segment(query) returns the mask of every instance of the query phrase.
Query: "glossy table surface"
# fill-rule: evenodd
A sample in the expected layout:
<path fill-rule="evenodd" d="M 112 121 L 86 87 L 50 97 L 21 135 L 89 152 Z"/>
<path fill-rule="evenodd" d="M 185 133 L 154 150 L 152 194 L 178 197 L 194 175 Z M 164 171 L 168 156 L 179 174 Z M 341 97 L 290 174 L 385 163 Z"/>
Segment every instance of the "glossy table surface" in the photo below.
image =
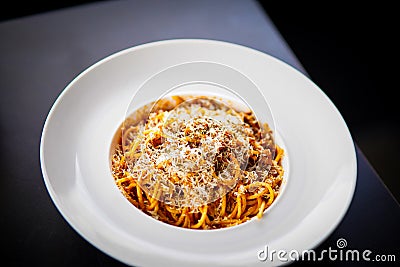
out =
<path fill-rule="evenodd" d="M 2 215 L 0 221 L 3 241 L 2 260 L 9 266 L 123 266 L 123 264 L 99 251 L 72 229 L 53 205 L 43 181 L 39 161 L 39 147 L 42 128 L 47 115 L 52 105 L 65 86 L 77 75 L 92 64 L 113 53 L 132 46 L 158 40 L 181 38 L 200 38 L 226 41 L 247 46 L 272 55 L 291 65 L 304 73 L 302 66 L 258 3 L 253 1 L 114 1 L 89 4 L 7 21 L 0 23 L 0 89 L 0 153 L 1 185 L 0 194 Z M 316 250 L 320 252 L 329 248 L 335 248 L 338 238 L 346 239 L 348 248 L 373 251 L 371 255 L 379 254 L 394 255 L 400 262 L 399 243 L 400 207 L 356 145 L 358 168 L 357 186 L 350 208 L 342 221 L 335 230 Z M 353 265 L 354 261 L 328 261 L 330 265 Z M 293 265 L 311 264 L 315 263 L 304 261 Z M 385 262 L 383 266 L 389 266 L 390 262 Z"/>

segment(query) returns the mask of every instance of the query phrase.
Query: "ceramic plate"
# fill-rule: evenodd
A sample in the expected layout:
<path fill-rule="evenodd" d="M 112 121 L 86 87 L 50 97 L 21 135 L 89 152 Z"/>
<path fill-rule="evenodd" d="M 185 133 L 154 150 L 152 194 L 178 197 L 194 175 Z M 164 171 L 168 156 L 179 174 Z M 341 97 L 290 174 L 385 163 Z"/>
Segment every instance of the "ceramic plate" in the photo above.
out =
<path fill-rule="evenodd" d="M 357 168 L 354 144 L 348 129 L 341 115 L 325 94 L 308 78 L 293 68 L 277 59 L 264 53 L 238 45 L 218 41 L 204 40 L 170 40 L 146 44 L 124 50 L 105 58 L 84 71 L 69 84 L 54 104 L 47 118 L 42 135 L 40 153 L 42 172 L 48 192 L 61 214 L 78 233 L 101 251 L 128 265 L 141 266 L 252 266 L 280 265 L 287 262 L 277 259 L 260 261 L 260 252 L 266 248 L 270 250 L 301 251 L 314 248 L 332 232 L 342 219 L 350 204 L 355 189 Z M 260 220 L 255 219 L 238 226 L 219 230 L 200 231 L 183 229 L 162 223 L 144 214 L 127 201 L 116 186 L 110 172 L 109 163 L 110 146 L 114 133 L 123 120 L 128 106 L 135 91 L 151 76 L 171 66 L 194 61 L 213 62 L 229 66 L 245 75 L 260 89 L 267 100 L 274 117 L 278 144 L 283 146 L 286 152 L 285 166 L 286 172 L 284 192 L 279 196 L 276 204 Z M 148 90 L 149 99 L 156 97 Z M 241 97 L 251 98 L 250 94 Z"/>

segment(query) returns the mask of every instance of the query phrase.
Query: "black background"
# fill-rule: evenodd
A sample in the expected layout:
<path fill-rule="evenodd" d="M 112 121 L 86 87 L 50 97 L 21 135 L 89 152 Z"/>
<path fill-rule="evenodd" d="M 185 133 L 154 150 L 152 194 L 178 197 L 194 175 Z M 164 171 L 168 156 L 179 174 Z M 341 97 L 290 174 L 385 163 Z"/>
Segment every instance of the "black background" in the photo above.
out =
<path fill-rule="evenodd" d="M 334 1 L 316 1 L 312 4 L 306 4 L 302 1 L 262 1 L 261 3 L 266 11 L 315 83 L 329 96 L 342 114 L 350 129 L 352 136 L 372 165 L 398 200 L 400 199 L 400 171 L 397 152 L 400 150 L 398 109 L 399 105 L 397 96 L 399 91 L 397 67 L 397 51 L 395 43 L 396 36 L 399 32 L 399 20 L 395 16 L 394 7 L 380 3 L 363 1 L 361 5 L 350 5 Z"/>
<path fill-rule="evenodd" d="M 400 142 L 398 137 L 399 127 L 398 113 L 399 101 L 396 94 L 399 88 L 397 68 L 397 51 L 395 43 L 395 39 L 399 32 L 399 22 L 394 13 L 395 8 L 381 3 L 366 3 L 349 5 L 335 1 L 317 1 L 311 4 L 303 1 L 260 1 L 259 2 L 296 55 L 312 79 L 331 99 L 342 114 L 349 127 L 354 139 L 395 197 L 400 201 L 400 170 L 397 152 L 400 148 Z M 48 2 L 36 1 L 30 4 L 22 4 L 17 1 L 10 2 L 1 8 L 0 15 L 0 21 L 5 21 L 21 17 L 96 1 L 76 0 L 72 1 L 54 1 Z"/>

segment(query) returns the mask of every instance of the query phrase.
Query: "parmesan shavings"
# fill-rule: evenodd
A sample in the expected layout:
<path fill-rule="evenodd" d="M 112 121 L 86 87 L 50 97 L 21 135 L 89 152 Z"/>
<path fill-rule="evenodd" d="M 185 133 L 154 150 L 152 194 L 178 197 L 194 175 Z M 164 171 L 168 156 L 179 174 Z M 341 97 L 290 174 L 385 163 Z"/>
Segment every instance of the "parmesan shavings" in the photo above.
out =
<path fill-rule="evenodd" d="M 252 151 L 256 150 L 249 136 L 254 136 L 253 130 L 236 111 L 218 101 L 204 98 L 197 98 L 182 102 L 171 110 L 158 110 L 150 113 L 148 118 L 144 124 L 139 124 L 136 132 L 127 137 L 131 142 L 125 152 L 128 170 L 133 177 L 137 177 L 138 182 L 142 189 L 153 198 L 178 207 L 198 207 L 214 201 L 226 194 L 236 185 L 239 179 L 247 179 L 252 182 L 259 180 L 258 177 L 265 177 L 269 169 L 258 166 L 252 170 L 245 171 Z"/>

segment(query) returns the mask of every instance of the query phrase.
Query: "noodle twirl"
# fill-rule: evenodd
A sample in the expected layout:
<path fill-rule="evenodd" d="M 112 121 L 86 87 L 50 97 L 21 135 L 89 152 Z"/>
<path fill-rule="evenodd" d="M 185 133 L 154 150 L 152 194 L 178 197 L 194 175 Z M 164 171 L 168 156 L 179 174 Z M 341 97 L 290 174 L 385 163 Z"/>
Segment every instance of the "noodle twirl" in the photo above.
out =
<path fill-rule="evenodd" d="M 236 110 L 217 101 L 204 97 L 199 97 L 189 100 L 179 96 L 173 96 L 172 101 L 162 100 L 153 105 L 151 110 L 144 109 L 136 114 L 136 119 L 128 118 L 118 130 L 111 153 L 111 169 L 116 184 L 127 199 L 136 207 L 150 216 L 163 222 L 184 228 L 199 229 L 216 229 L 237 225 L 256 217 L 261 218 L 264 212 L 277 198 L 283 177 L 282 158 L 285 151 L 274 143 L 271 130 L 267 124 L 260 124 L 252 112 Z"/>

